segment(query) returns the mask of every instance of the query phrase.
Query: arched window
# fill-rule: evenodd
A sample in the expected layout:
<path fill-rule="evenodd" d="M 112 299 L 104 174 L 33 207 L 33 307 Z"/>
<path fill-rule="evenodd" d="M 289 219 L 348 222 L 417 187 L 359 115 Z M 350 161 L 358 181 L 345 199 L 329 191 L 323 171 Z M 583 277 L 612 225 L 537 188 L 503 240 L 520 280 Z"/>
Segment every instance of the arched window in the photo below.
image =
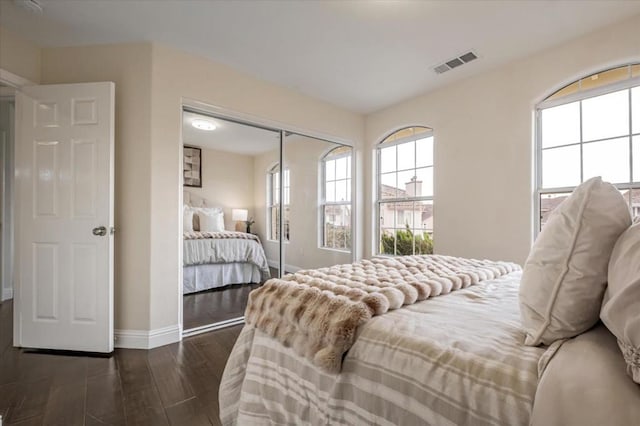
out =
<path fill-rule="evenodd" d="M 267 195 L 268 227 L 268 239 L 274 241 L 279 241 L 279 235 L 280 229 L 279 225 L 280 217 L 280 166 L 277 164 L 268 171 Z M 290 188 L 290 176 L 289 169 L 285 168 L 283 176 L 283 196 L 284 218 L 284 241 L 289 241 L 289 220 Z"/>
<path fill-rule="evenodd" d="M 340 250 L 351 250 L 351 169 L 352 151 L 351 147 L 341 146 L 330 150 L 322 159 L 322 198 L 321 202 L 322 220 L 322 247 Z"/>
<path fill-rule="evenodd" d="M 377 208 L 379 221 L 378 230 L 378 253 L 392 255 L 433 254 L 433 174 L 434 160 L 433 151 L 434 141 L 432 129 L 425 127 L 410 127 L 395 132 L 380 143 L 377 149 L 377 171 L 378 175 Z"/>
<path fill-rule="evenodd" d="M 640 213 L 640 64 L 631 64 L 587 76 L 557 91 L 537 106 L 536 159 L 536 197 L 535 201 L 537 233 L 545 223 L 552 211 L 581 183 L 595 176 L 602 176 L 603 180 L 613 183 L 625 197 L 633 210 L 634 214 Z"/>

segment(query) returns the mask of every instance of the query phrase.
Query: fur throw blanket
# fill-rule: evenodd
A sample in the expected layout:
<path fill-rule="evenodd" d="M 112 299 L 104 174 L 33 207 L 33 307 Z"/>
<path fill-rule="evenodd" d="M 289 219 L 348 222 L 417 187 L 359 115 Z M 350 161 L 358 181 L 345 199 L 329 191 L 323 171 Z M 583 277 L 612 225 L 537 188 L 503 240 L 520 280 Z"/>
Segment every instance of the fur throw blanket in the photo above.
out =
<path fill-rule="evenodd" d="M 250 293 L 245 315 L 246 322 L 271 336 L 326 371 L 335 373 L 340 372 L 343 354 L 354 344 L 357 328 L 376 315 L 435 296 L 441 295 L 519 270 L 520 266 L 512 263 L 467 259 L 437 255 L 417 256 L 389 257 L 379 257 L 354 263 L 312 270 L 305 270 L 287 275 L 281 279 L 272 279 Z"/>

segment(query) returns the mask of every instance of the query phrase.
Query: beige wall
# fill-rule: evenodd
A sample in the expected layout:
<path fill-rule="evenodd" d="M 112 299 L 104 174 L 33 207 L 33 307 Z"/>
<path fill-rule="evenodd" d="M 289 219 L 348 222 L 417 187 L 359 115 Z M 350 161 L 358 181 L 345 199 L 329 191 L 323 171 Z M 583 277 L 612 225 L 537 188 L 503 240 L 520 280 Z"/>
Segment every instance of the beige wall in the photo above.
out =
<path fill-rule="evenodd" d="M 358 143 L 363 140 L 364 122 L 363 117 L 281 87 L 258 80 L 202 58 L 159 45 L 153 45 L 151 148 L 151 241 L 150 278 L 151 286 L 151 327 L 155 329 L 174 324 L 178 318 L 179 254 L 181 247 L 180 234 L 170 230 L 178 230 L 180 182 L 181 164 L 179 145 L 181 120 L 181 104 L 183 98 L 195 99 L 229 110 L 296 127 L 331 135 Z"/>
<path fill-rule="evenodd" d="M 235 224 L 232 220 L 232 209 L 237 208 L 248 209 L 251 217 L 254 213 L 254 160 L 252 156 L 202 148 L 202 188 L 185 187 L 185 190 L 206 200 L 208 206 L 223 207 L 225 222 L 225 230 L 235 230 Z M 195 147 L 188 140 L 184 142 Z"/>
<path fill-rule="evenodd" d="M 640 60 L 640 15 L 626 21 L 486 73 L 407 101 L 370 115 L 366 117 L 367 163 L 365 188 L 371 188 L 375 144 L 392 131 L 408 125 L 425 125 L 434 128 L 435 144 L 435 176 L 434 235 L 436 252 L 460 256 L 509 260 L 523 263 L 532 244 L 533 218 L 533 142 L 533 113 L 535 104 L 555 90 L 580 77 L 608 67 Z M 371 253 L 373 242 L 372 214 L 367 214 L 367 232 L 366 255 Z M 373 191 L 367 191 L 366 209 L 371 212 L 375 209 Z"/>
<path fill-rule="evenodd" d="M 34 83 L 40 83 L 41 79 L 41 49 L 36 45 L 0 27 L 0 68 L 26 79 Z"/>
<path fill-rule="evenodd" d="M 44 49 L 42 57 L 42 80 L 43 84 L 114 81 L 116 86 L 115 179 L 115 329 L 147 330 L 150 325 L 150 225 L 152 213 L 150 201 L 151 175 L 151 104 L 151 67 L 152 51 L 150 43 L 129 45 L 115 45 L 68 48 Z"/>

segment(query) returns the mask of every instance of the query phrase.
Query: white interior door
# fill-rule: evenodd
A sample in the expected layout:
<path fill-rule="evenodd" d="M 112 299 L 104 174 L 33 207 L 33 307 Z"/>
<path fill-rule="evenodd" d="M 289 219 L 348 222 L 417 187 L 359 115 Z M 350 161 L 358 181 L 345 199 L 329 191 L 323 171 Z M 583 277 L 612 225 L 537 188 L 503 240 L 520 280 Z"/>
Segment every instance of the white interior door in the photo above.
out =
<path fill-rule="evenodd" d="M 15 152 L 16 186 L 16 237 L 17 271 L 14 301 L 14 345 L 24 347 L 100 352 L 111 352 L 113 348 L 113 286 L 114 122 L 114 83 L 107 82 L 23 87 L 16 99 L 17 126 Z"/>

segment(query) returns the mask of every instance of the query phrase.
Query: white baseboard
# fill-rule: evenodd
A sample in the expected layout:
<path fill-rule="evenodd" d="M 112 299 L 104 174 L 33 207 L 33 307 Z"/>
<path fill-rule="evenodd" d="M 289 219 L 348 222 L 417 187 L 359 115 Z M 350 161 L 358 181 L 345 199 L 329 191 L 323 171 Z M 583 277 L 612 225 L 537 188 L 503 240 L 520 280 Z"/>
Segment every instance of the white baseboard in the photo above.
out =
<path fill-rule="evenodd" d="M 150 349 L 181 341 L 181 327 L 177 324 L 166 327 L 149 331 L 141 330 L 114 330 L 116 348 L 139 349 Z"/>
<path fill-rule="evenodd" d="M 285 264 L 284 267 L 286 272 L 289 273 L 293 272 L 297 272 L 304 269 L 294 265 Z M 268 260 L 268 266 L 272 268 L 277 269 L 279 268 L 279 262 L 271 260 Z"/>
<path fill-rule="evenodd" d="M 304 269 L 294 265 L 285 264 L 284 266 L 286 274 L 287 273 L 294 273 Z"/>
<path fill-rule="evenodd" d="M 1 301 L 12 299 L 13 299 L 13 289 L 2 288 Z"/>

